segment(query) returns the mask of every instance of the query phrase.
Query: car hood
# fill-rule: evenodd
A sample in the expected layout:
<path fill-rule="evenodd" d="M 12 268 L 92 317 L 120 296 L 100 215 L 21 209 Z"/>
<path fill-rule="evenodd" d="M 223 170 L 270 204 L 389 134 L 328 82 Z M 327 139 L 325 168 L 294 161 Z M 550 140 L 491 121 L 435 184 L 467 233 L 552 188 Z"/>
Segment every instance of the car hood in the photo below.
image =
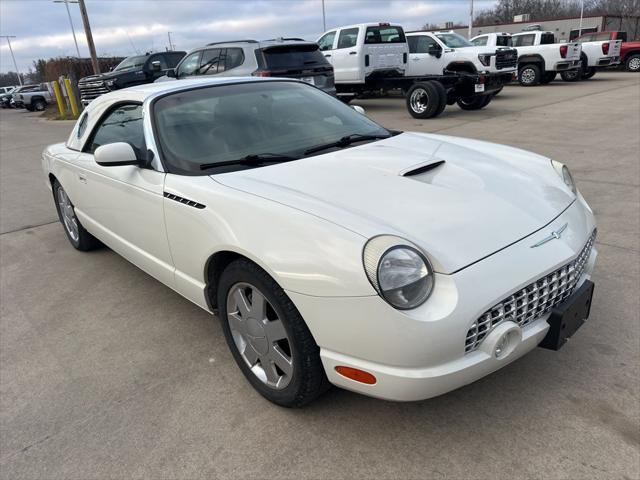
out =
<path fill-rule="evenodd" d="M 438 273 L 453 273 L 531 234 L 548 224 L 569 206 L 575 198 L 572 192 L 565 186 L 547 158 L 515 148 L 468 139 L 415 133 L 405 133 L 388 139 L 287 163 L 211 176 L 214 180 L 224 185 L 301 210 L 339 225 L 368 238 L 382 234 L 394 234 L 410 240 L 425 250 Z M 435 165 L 422 173 L 406 176 L 407 172 L 430 165 Z"/>
<path fill-rule="evenodd" d="M 84 77 L 80 79 L 78 83 L 84 83 L 102 80 L 103 81 L 110 79 L 116 78 L 125 74 L 129 73 L 134 72 L 141 69 L 132 68 L 132 69 L 116 71 L 112 71 L 90 76 Z"/>

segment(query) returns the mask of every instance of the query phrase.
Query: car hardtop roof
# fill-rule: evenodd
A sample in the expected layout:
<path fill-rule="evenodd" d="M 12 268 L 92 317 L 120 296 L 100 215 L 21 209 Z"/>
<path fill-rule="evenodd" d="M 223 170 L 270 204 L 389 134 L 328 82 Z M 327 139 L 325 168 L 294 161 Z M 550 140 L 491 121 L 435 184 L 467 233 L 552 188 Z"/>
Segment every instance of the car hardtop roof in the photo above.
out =
<path fill-rule="evenodd" d="M 248 46 L 254 46 L 257 48 L 262 48 L 281 45 L 300 45 L 315 44 L 315 41 L 308 41 L 301 38 L 285 37 L 280 37 L 280 38 L 261 40 L 260 41 L 251 39 L 239 40 L 222 41 L 209 43 L 203 46 L 195 48 L 192 51 L 204 50 L 210 47 L 216 46 L 217 47 L 241 44 L 245 44 Z"/>
<path fill-rule="evenodd" d="M 511 35 L 514 36 L 528 34 L 534 34 L 538 33 L 543 34 L 551 34 L 555 35 L 555 33 L 551 31 L 531 30 L 529 31 L 524 31 L 513 34 Z"/>

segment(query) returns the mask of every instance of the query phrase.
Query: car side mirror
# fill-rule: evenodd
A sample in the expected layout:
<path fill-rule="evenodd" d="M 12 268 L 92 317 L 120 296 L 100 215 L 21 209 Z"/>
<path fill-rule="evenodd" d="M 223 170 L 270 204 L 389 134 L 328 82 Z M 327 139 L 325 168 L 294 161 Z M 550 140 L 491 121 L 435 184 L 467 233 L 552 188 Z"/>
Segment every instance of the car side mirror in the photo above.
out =
<path fill-rule="evenodd" d="M 360 114 L 365 115 L 365 109 L 362 107 L 358 105 L 352 105 L 351 108 Z"/>
<path fill-rule="evenodd" d="M 441 48 L 437 46 L 435 47 L 433 47 L 429 48 L 428 53 L 428 54 L 437 57 L 435 58 L 440 58 L 441 54 Z"/>
<path fill-rule="evenodd" d="M 151 71 L 156 72 L 161 71 L 161 62 L 156 60 L 157 61 L 152 61 L 150 65 L 151 65 Z"/>
<path fill-rule="evenodd" d="M 176 70 L 172 68 L 173 69 L 168 69 L 166 72 L 167 77 L 173 78 L 177 78 Z"/>
<path fill-rule="evenodd" d="M 132 146 L 125 142 L 118 142 L 100 146 L 95 150 L 94 157 L 97 164 L 106 167 L 132 165 L 141 165 L 141 161 L 137 157 L 135 152 Z"/>

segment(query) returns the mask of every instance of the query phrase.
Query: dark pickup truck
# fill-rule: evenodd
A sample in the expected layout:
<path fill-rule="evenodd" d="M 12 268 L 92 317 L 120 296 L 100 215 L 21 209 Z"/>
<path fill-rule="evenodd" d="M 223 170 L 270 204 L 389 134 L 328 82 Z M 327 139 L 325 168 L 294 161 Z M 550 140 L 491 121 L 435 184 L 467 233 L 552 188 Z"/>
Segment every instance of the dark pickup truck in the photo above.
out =
<path fill-rule="evenodd" d="M 110 72 L 102 74 L 84 77 L 78 83 L 82 105 L 86 105 L 99 96 L 110 91 L 116 90 L 132 86 L 154 82 L 158 78 L 165 75 L 167 71 L 175 68 L 186 52 L 180 51 L 171 51 L 167 52 L 151 53 L 126 58 Z"/>

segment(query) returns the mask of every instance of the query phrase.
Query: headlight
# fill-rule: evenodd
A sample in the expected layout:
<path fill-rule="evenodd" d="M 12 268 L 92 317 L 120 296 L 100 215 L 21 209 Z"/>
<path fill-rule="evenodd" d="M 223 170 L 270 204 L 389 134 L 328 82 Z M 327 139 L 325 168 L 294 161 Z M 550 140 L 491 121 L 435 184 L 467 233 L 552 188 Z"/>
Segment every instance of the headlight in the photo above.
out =
<path fill-rule="evenodd" d="M 565 184 L 569 187 L 574 194 L 577 195 L 577 187 L 568 167 L 560 162 L 553 160 L 551 160 L 553 166 L 556 171 L 560 176 Z"/>
<path fill-rule="evenodd" d="M 485 66 L 490 66 L 491 58 L 494 55 L 492 54 L 479 54 L 478 57 L 479 61 Z"/>
<path fill-rule="evenodd" d="M 434 278 L 433 271 L 426 257 L 416 246 L 404 239 L 389 235 L 384 235 L 373 238 L 366 244 L 363 255 L 364 266 L 368 278 L 381 297 L 394 307 L 400 309 L 413 309 L 424 303 L 432 292 L 434 284 Z"/>

